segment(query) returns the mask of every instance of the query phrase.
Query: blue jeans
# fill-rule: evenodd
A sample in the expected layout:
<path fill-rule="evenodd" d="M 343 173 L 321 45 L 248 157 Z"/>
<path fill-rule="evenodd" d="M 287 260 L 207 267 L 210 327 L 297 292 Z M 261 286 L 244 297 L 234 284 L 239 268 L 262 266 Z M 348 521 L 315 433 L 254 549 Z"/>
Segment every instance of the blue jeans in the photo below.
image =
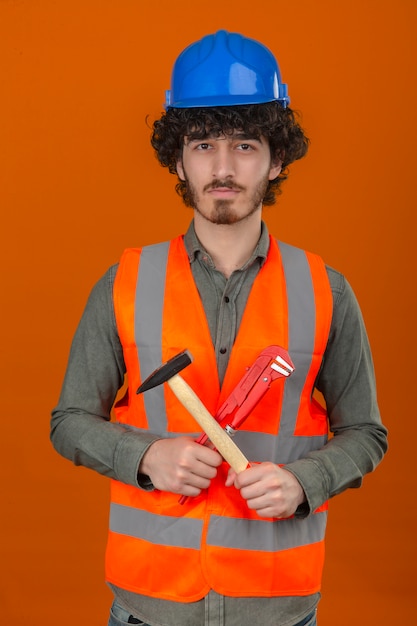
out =
<path fill-rule="evenodd" d="M 127 621 L 132 617 L 129 612 L 122 608 L 121 606 L 114 602 L 111 608 L 110 618 L 107 626 L 128 626 L 129 623 L 135 623 L 144 626 L 151 626 L 141 621 Z M 316 615 L 316 611 L 305 618 L 295 626 L 317 626 Z"/>
<path fill-rule="evenodd" d="M 317 626 L 317 611 L 314 611 L 314 612 L 305 618 L 295 626 Z"/>
<path fill-rule="evenodd" d="M 107 626 L 126 626 L 131 623 L 140 625 L 145 626 L 150 626 L 139 620 L 128 622 L 129 618 L 133 618 L 132 617 L 129 612 L 124 609 L 119 605 L 114 601 L 111 608 L 109 621 Z"/>

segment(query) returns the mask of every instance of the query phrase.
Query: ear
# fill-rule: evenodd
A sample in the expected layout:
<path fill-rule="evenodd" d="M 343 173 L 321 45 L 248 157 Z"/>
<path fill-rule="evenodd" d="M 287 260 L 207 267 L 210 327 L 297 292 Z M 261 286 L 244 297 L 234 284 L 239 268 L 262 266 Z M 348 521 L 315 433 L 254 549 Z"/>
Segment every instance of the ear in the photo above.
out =
<path fill-rule="evenodd" d="M 282 169 L 282 161 L 279 159 L 271 163 L 271 165 L 269 173 L 269 180 L 273 180 L 278 177 Z"/>
<path fill-rule="evenodd" d="M 185 181 L 184 169 L 183 168 L 182 159 L 178 159 L 176 165 L 176 171 L 178 176 L 180 180 Z"/>

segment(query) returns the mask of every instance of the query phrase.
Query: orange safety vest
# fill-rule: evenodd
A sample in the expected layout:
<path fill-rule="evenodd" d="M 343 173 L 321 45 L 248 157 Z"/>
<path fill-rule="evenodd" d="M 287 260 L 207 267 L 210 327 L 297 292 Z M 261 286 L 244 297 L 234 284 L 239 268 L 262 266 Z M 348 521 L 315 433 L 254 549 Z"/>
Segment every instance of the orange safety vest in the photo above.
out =
<path fill-rule="evenodd" d="M 327 413 L 311 397 L 326 346 L 332 314 L 332 296 L 324 263 L 319 257 L 271 239 L 268 257 L 253 284 L 221 389 L 218 380 L 215 354 L 204 310 L 194 281 L 182 236 L 170 242 L 124 251 L 115 280 L 114 298 L 117 327 L 123 348 L 129 383 L 128 392 L 115 408 L 117 420 L 138 433 L 155 433 L 163 437 L 198 434 L 200 429 L 166 384 L 137 396 L 136 389 L 154 369 L 184 349 L 191 351 L 194 362 L 180 373 L 196 392 L 213 415 L 261 351 L 269 345 L 278 344 L 288 349 L 296 369 L 292 376 L 275 382 L 235 436 L 236 442 L 251 462 L 273 461 L 278 464 L 289 463 L 323 446 L 327 439 Z M 238 489 L 224 487 L 228 466 L 224 463 L 208 489 L 181 506 L 178 495 L 155 490 L 150 492 L 112 480 L 110 524 L 106 558 L 106 577 L 109 582 L 127 590 L 152 597 L 183 602 L 198 601 L 211 589 L 226 596 L 270 596 L 307 595 L 319 591 L 323 564 L 327 503 L 306 518 L 266 519 L 249 510 Z"/>

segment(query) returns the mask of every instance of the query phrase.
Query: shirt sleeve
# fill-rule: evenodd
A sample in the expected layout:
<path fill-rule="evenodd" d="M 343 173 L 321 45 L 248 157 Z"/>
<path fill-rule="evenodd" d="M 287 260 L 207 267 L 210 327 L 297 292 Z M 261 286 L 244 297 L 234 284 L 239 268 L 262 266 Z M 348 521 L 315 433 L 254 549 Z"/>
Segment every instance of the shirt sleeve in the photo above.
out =
<path fill-rule="evenodd" d="M 297 514 L 302 517 L 314 510 L 331 497 L 349 488 L 360 487 L 365 474 L 374 470 L 387 450 L 387 432 L 381 421 L 377 400 L 375 377 L 370 347 L 362 315 L 355 296 L 348 282 L 342 275 L 331 268 L 327 268 L 333 294 L 334 306 L 330 333 L 321 368 L 316 383 L 317 389 L 322 393 L 326 403 L 331 435 L 328 442 L 322 449 L 309 453 L 307 457 L 288 464 L 286 468 L 296 476 L 305 491 L 307 502 L 298 509 Z"/>
<path fill-rule="evenodd" d="M 51 429 L 51 439 L 54 447 L 60 454 L 77 465 L 82 465 L 107 476 L 128 484 L 149 488 L 148 484 L 138 483 L 138 468 L 144 454 L 148 448 L 158 437 L 144 433 L 139 433 L 111 421 L 111 410 L 118 391 L 124 383 L 125 367 L 123 353 L 116 327 L 113 303 L 113 285 L 117 266 L 113 266 L 93 288 L 73 340 L 65 376 L 58 404 L 52 412 Z"/>

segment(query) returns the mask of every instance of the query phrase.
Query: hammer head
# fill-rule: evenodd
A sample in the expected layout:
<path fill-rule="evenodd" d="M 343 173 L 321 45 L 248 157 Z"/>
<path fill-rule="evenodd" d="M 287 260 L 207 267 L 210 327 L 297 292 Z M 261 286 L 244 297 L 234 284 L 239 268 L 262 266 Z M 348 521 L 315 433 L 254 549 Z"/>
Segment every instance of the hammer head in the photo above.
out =
<path fill-rule="evenodd" d="M 173 357 L 149 375 L 137 390 L 137 394 L 144 392 L 166 382 L 175 375 L 189 365 L 192 361 L 192 355 L 186 350 Z"/>

